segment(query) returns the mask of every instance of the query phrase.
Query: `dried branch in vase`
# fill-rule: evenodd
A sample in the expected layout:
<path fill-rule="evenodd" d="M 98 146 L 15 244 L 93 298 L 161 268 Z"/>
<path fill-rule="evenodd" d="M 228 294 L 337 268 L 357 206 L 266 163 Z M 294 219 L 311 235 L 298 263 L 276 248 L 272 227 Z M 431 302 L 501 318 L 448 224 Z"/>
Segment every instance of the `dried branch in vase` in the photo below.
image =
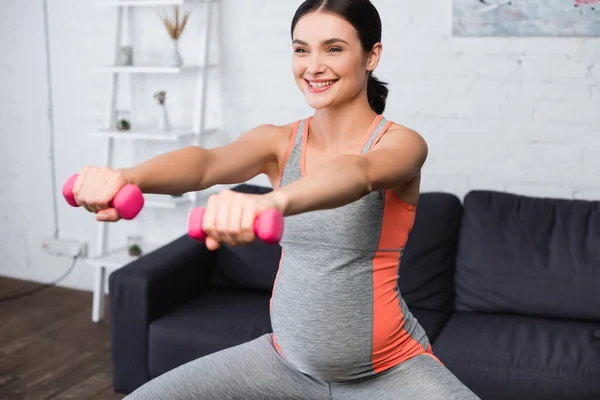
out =
<path fill-rule="evenodd" d="M 160 17 L 170 37 L 174 40 L 178 40 L 180 36 L 181 36 L 186 25 L 191 12 L 184 13 L 181 19 L 179 17 L 180 13 L 178 5 L 174 9 L 174 20 L 171 20 L 169 16 L 161 13 Z"/>
<path fill-rule="evenodd" d="M 165 91 L 161 91 L 156 93 L 155 93 L 153 97 L 157 99 L 158 99 L 160 105 L 164 105 L 165 103 L 166 97 L 166 93 Z"/>

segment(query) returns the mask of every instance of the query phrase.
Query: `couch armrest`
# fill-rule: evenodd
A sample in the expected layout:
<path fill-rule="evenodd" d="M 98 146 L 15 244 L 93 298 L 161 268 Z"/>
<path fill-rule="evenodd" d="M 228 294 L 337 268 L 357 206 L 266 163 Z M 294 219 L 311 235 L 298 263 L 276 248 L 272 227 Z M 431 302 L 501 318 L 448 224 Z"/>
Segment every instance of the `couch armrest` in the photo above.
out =
<path fill-rule="evenodd" d="M 148 364 L 148 335 L 150 323 L 175 307 L 200 294 L 208 288 L 213 268 L 216 262 L 216 252 L 209 251 L 204 244 L 193 240 L 185 235 L 113 272 L 109 278 L 109 290 L 111 345 L 111 352 L 113 364 L 113 385 L 115 392 L 128 393 L 150 380 Z"/>

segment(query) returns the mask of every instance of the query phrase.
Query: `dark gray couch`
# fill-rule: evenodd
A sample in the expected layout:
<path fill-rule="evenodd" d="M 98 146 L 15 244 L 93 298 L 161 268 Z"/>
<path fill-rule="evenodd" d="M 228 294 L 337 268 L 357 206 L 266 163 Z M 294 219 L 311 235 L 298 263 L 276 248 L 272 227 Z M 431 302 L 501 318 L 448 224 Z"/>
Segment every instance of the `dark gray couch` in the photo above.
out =
<path fill-rule="evenodd" d="M 433 351 L 445 365 L 484 400 L 526 399 L 555 400 L 600 399 L 600 202 L 534 198 L 490 191 L 472 191 L 461 201 L 454 195 L 443 193 L 425 193 L 421 196 L 415 223 L 400 266 L 399 288 L 410 309 L 425 329 L 433 345 Z M 248 246 L 222 249 L 213 253 L 186 235 L 114 272 L 110 277 L 110 309 L 115 392 L 128 393 L 149 380 L 188 361 L 255 338 L 270 331 L 269 299 L 279 260 L 280 248 L 256 242 Z M 241 184 L 236 190 L 263 194 L 270 189 Z"/>

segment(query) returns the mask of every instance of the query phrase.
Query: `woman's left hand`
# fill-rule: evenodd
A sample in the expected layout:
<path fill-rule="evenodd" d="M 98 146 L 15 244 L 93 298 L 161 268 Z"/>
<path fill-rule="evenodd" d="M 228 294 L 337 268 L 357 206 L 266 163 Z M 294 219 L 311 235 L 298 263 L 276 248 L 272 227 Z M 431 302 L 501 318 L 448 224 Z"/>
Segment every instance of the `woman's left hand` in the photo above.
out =
<path fill-rule="evenodd" d="M 254 225 L 254 220 L 263 211 L 267 209 L 275 209 L 283 213 L 285 205 L 285 199 L 281 193 L 275 192 L 259 195 L 242 193 L 229 190 L 225 190 L 209 197 L 204 215 L 202 228 L 207 236 L 205 244 L 209 250 L 217 250 L 222 242 L 230 246 L 243 245 L 250 243 L 255 240 Z"/>

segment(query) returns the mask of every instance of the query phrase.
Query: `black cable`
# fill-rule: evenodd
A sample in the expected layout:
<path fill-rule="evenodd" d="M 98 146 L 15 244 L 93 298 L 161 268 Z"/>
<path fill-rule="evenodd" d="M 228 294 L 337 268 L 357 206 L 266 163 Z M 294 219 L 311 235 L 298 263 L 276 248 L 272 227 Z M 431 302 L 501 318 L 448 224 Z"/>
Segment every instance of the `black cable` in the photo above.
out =
<path fill-rule="evenodd" d="M 79 254 L 73 257 L 71 265 L 67 271 L 63 275 L 53 282 L 46 284 L 44 284 L 34 289 L 18 294 L 7 296 L 3 298 L 0 298 L 0 303 L 17 299 L 36 293 L 40 291 L 54 286 L 59 283 L 69 275 L 73 270 L 76 264 L 76 260 L 81 256 Z"/>

